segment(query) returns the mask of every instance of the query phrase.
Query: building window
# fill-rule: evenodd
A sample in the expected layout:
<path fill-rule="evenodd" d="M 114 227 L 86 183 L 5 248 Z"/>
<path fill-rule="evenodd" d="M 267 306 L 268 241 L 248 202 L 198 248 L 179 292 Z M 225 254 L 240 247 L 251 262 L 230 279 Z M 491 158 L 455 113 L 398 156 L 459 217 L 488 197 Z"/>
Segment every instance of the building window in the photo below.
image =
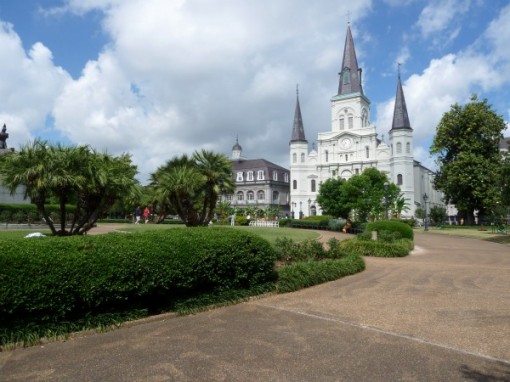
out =
<path fill-rule="evenodd" d="M 355 169 L 355 174 L 359 174 L 359 169 Z"/>
<path fill-rule="evenodd" d="M 253 175 L 253 171 L 248 171 L 247 174 L 247 181 L 252 181 L 254 180 Z"/>
<path fill-rule="evenodd" d="M 366 110 L 367 109 L 363 109 L 362 114 L 362 127 L 368 126 L 368 114 Z"/>
<path fill-rule="evenodd" d="M 402 174 L 398 174 L 397 177 L 397 185 L 402 185 L 403 183 L 403 178 Z"/>
<path fill-rule="evenodd" d="M 247 200 L 249 201 L 253 201 L 254 199 L 254 192 L 252 191 L 248 191 L 247 194 Z"/>
<path fill-rule="evenodd" d="M 339 124 L 340 130 L 344 130 L 345 126 L 345 122 L 344 117 L 341 117 L 340 120 Z"/>
<path fill-rule="evenodd" d="M 353 128 L 353 117 L 354 116 L 350 115 L 348 117 L 348 128 L 351 129 Z"/>
<path fill-rule="evenodd" d="M 366 146 L 365 150 L 366 152 L 366 158 L 368 159 L 370 156 L 370 151 L 369 146 Z"/>
<path fill-rule="evenodd" d="M 305 154 L 303 153 L 301 153 L 301 163 L 304 163 L 305 161 Z"/>
<path fill-rule="evenodd" d="M 327 149 L 325 152 L 325 162 L 328 162 L 329 160 L 329 153 Z"/>
<path fill-rule="evenodd" d="M 257 193 L 257 200 L 261 201 L 265 200 L 265 192 L 263 190 L 259 190 Z"/>
<path fill-rule="evenodd" d="M 396 154 L 401 154 L 402 152 L 402 144 L 399 142 L 397 142 L 396 147 Z"/>
<path fill-rule="evenodd" d="M 348 159 L 348 154 L 345 154 L 345 160 L 347 163 Z"/>
<path fill-rule="evenodd" d="M 273 171 L 273 179 L 274 181 L 278 181 L 278 175 L 277 171 Z"/>
<path fill-rule="evenodd" d="M 273 196 L 272 198 L 274 202 L 279 202 L 279 192 L 277 191 L 273 191 Z"/>
<path fill-rule="evenodd" d="M 289 181 L 289 174 L 287 173 L 284 174 L 284 179 L 285 183 L 288 183 Z"/>
<path fill-rule="evenodd" d="M 332 172 L 332 176 L 335 177 L 336 175 L 336 170 L 333 170 Z"/>
<path fill-rule="evenodd" d="M 409 153 L 411 152 L 411 147 L 409 142 L 407 143 L 406 144 L 406 153 L 410 154 Z"/>
<path fill-rule="evenodd" d="M 312 179 L 311 182 L 311 192 L 316 192 L 316 180 Z"/>
<path fill-rule="evenodd" d="M 232 201 L 233 199 L 233 195 L 227 195 L 226 198 L 227 201 Z"/>
<path fill-rule="evenodd" d="M 241 191 L 240 190 L 237 194 L 237 200 L 239 201 L 243 201 L 244 199 L 244 193 Z"/>
<path fill-rule="evenodd" d="M 293 180 L 293 189 L 296 190 L 297 188 L 297 181 L 295 180 Z"/>
<path fill-rule="evenodd" d="M 293 163 L 296 163 L 297 161 L 297 154 L 295 153 L 293 153 L 292 157 Z"/>
<path fill-rule="evenodd" d="M 264 171 L 262 170 L 258 170 L 257 175 L 257 180 L 264 180 Z"/>
<path fill-rule="evenodd" d="M 239 182 L 243 181 L 243 172 L 237 172 L 237 174 L 236 181 Z"/>

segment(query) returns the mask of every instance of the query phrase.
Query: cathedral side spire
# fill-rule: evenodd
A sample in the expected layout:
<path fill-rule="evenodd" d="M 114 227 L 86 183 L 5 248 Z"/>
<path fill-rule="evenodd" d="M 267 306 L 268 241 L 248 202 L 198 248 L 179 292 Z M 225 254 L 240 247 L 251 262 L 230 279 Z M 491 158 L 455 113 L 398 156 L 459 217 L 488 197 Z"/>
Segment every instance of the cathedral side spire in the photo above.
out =
<path fill-rule="evenodd" d="M 305 135 L 300 107 L 299 98 L 299 90 L 297 85 L 296 88 L 296 104 L 294 120 L 292 134 L 291 138 L 290 143 L 299 142 L 307 142 Z"/>
<path fill-rule="evenodd" d="M 353 93 L 359 93 L 363 95 L 362 83 L 361 79 L 362 69 L 358 67 L 355 49 L 350 26 L 350 22 L 347 29 L 341 70 L 339 74 L 340 76 L 339 82 L 338 95 L 341 95 Z"/>
<path fill-rule="evenodd" d="M 406 104 L 401 82 L 400 75 L 400 65 L 399 63 L 398 77 L 397 90 L 395 102 L 392 127 L 391 130 L 406 129 L 410 129 L 412 130 L 409 119 Z"/>

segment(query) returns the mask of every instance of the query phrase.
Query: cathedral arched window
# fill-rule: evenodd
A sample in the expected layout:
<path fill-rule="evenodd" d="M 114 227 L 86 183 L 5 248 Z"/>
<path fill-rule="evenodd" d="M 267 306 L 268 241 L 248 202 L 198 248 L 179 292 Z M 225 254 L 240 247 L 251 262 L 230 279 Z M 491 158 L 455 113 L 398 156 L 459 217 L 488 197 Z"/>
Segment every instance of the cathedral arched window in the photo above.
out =
<path fill-rule="evenodd" d="M 403 178 L 402 174 L 398 174 L 397 177 L 397 185 L 402 185 L 403 183 Z"/>
<path fill-rule="evenodd" d="M 329 152 L 327 149 L 325 152 L 325 162 L 328 162 L 329 160 Z"/>
<path fill-rule="evenodd" d="M 244 193 L 241 191 L 240 190 L 237 194 L 237 200 L 239 201 L 243 201 L 244 199 Z"/>
<path fill-rule="evenodd" d="M 370 150 L 369 146 L 366 146 L 365 148 L 366 156 L 367 160 L 370 156 Z"/>
<path fill-rule="evenodd" d="M 348 117 L 348 128 L 351 129 L 353 128 L 353 117 L 354 116 L 350 115 Z"/>
<path fill-rule="evenodd" d="M 368 114 L 366 109 L 363 109 L 362 114 L 362 127 L 364 127 L 368 126 Z"/>
<path fill-rule="evenodd" d="M 345 160 L 347 163 L 348 159 L 348 154 L 345 154 Z"/>
<path fill-rule="evenodd" d="M 247 200 L 249 201 L 253 201 L 254 199 L 254 192 L 252 191 L 248 191 L 247 194 Z"/>
<path fill-rule="evenodd" d="M 278 202 L 279 200 L 279 192 L 277 191 L 273 191 L 273 193 L 272 198 L 274 202 Z"/>
<path fill-rule="evenodd" d="M 297 180 L 293 180 L 293 189 L 296 190 L 297 188 Z"/>
<path fill-rule="evenodd" d="M 295 153 L 293 153 L 292 157 L 293 163 L 296 163 L 297 161 L 297 154 Z"/>
<path fill-rule="evenodd" d="M 406 153 L 408 153 L 408 155 L 411 151 L 411 146 L 409 142 L 407 142 L 406 145 Z"/>
<path fill-rule="evenodd" d="M 339 119 L 339 126 L 340 130 L 344 130 L 345 126 L 345 120 L 343 116 Z"/>
<path fill-rule="evenodd" d="M 261 201 L 265 200 L 265 192 L 263 190 L 259 190 L 257 193 L 257 200 Z"/>
<path fill-rule="evenodd" d="M 301 153 L 301 163 L 304 163 L 305 161 L 305 154 L 303 153 Z"/>
<path fill-rule="evenodd" d="M 401 142 L 397 142 L 396 147 L 396 154 L 401 154 L 402 152 L 402 146 Z"/>
<path fill-rule="evenodd" d="M 311 182 L 311 192 L 316 192 L 316 180 L 312 179 Z"/>

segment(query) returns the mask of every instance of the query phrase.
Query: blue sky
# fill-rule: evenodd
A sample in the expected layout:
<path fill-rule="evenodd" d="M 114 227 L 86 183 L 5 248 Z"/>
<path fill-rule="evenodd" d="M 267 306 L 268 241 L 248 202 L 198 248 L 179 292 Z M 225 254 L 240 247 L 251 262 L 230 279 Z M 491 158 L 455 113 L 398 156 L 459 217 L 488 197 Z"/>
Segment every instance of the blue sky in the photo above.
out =
<path fill-rule="evenodd" d="M 401 63 L 401 76 L 411 122 L 415 132 L 415 158 L 432 168 L 433 162 L 428 153 L 436 125 L 453 103 L 466 103 L 472 93 L 488 99 L 497 113 L 510 121 L 510 2 L 497 0 L 360 0 L 356 1 L 308 0 L 75 0 L 1 0 L 0 8 L 0 123 L 6 123 L 10 135 L 8 145 L 15 148 L 35 138 L 74 144 L 87 144 L 114 154 L 130 152 L 139 169 L 142 182 L 160 165 L 173 156 L 203 148 L 229 154 L 237 136 L 247 158 L 265 158 L 285 167 L 289 165 L 288 151 L 298 84 L 306 136 L 311 146 L 318 133 L 331 130 L 330 99 L 336 92 L 347 23 L 350 19 L 359 64 L 363 68 L 364 90 L 371 102 L 371 120 L 380 135 L 387 135 L 390 128 L 397 80 L 397 63 Z"/>

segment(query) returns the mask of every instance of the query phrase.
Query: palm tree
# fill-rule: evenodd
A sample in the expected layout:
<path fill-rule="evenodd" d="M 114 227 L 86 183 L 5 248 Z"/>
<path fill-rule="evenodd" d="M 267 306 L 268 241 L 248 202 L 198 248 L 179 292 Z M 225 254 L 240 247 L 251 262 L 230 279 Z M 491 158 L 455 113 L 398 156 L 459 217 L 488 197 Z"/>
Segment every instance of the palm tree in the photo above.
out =
<path fill-rule="evenodd" d="M 207 225 L 213 217 L 219 195 L 232 193 L 234 188 L 231 176 L 232 168 L 230 160 L 223 155 L 203 150 L 195 153 L 191 158 L 185 155 L 171 159 L 163 166 L 159 168 L 151 176 L 151 184 L 154 188 L 159 203 L 169 202 L 187 226 Z"/>

